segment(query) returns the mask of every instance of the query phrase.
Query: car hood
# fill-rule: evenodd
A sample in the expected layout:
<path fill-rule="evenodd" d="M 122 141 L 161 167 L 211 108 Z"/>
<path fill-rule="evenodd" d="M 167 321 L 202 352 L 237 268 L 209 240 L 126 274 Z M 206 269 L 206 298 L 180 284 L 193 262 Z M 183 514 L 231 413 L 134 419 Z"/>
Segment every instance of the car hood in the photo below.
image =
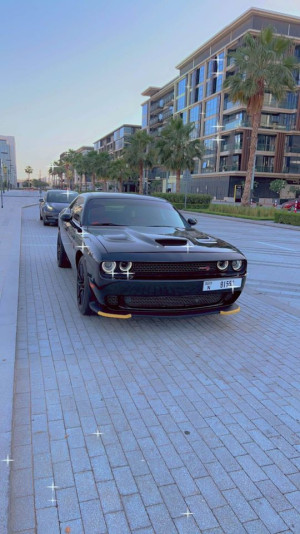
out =
<path fill-rule="evenodd" d="M 141 253 L 150 252 L 154 253 L 169 252 L 198 252 L 210 250 L 212 252 L 237 252 L 241 254 L 238 249 L 222 240 L 201 232 L 193 228 L 189 229 L 162 227 L 102 227 L 92 228 L 89 226 L 86 231 L 95 237 L 102 245 L 108 253 L 121 252 L 134 252 Z"/>

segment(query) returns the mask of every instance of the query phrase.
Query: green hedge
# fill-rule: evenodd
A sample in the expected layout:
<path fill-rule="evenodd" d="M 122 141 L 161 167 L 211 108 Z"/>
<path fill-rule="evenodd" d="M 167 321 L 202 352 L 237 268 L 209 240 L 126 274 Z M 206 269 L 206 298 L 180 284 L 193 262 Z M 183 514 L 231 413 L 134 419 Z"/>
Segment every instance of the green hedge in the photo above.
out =
<path fill-rule="evenodd" d="M 186 200 L 187 206 L 192 207 L 204 208 L 208 208 L 212 198 L 210 195 L 203 194 L 186 194 Z M 179 209 L 183 209 L 185 200 L 185 194 L 181 193 L 153 193 L 152 196 L 154 196 L 166 199 Z M 183 207 L 179 208 L 179 205 Z"/>
<path fill-rule="evenodd" d="M 283 210 L 276 210 L 274 218 L 275 222 L 279 223 L 295 225 L 296 226 L 300 226 L 300 213 L 286 212 L 286 211 L 282 209 Z"/>

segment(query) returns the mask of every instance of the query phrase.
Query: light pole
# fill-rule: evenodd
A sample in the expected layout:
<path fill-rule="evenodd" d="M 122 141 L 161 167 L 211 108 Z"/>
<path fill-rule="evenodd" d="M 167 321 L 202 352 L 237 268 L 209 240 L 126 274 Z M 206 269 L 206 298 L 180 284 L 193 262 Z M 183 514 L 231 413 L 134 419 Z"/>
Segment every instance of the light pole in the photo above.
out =
<path fill-rule="evenodd" d="M 1 195 L 1 208 L 3 208 L 3 161 L 0 157 L 0 179 Z"/>

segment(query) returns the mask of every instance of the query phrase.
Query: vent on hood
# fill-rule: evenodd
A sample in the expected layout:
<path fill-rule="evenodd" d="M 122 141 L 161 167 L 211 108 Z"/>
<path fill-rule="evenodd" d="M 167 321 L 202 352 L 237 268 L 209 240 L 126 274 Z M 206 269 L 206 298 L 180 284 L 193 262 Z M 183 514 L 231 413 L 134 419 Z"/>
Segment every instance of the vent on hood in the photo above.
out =
<path fill-rule="evenodd" d="M 160 238 L 162 239 L 158 239 L 154 240 L 160 245 L 165 246 L 185 246 L 187 245 L 187 241 L 186 239 L 174 238 Z"/>

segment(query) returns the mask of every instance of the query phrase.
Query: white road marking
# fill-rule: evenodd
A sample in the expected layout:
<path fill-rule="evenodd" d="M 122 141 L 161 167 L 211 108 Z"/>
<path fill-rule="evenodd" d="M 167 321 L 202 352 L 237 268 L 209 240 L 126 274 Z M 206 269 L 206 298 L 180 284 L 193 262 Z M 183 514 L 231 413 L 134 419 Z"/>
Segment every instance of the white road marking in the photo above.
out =
<path fill-rule="evenodd" d="M 294 249 L 289 248 L 276 245 L 264 242 L 259 242 L 258 240 L 258 243 L 266 245 L 272 247 L 293 252 L 296 250 Z"/>

